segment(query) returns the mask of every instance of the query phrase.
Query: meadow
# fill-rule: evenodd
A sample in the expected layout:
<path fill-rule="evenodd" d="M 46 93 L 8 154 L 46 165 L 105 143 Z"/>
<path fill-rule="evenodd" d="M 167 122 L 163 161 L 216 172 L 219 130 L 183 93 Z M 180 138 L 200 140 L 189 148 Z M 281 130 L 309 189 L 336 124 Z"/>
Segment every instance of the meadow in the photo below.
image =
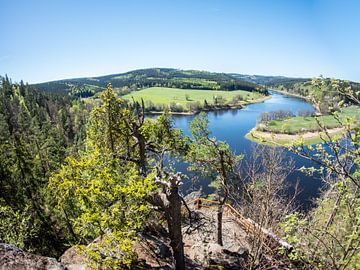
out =
<path fill-rule="evenodd" d="M 264 96 L 257 92 L 252 92 L 240 90 L 232 91 L 204 90 L 184 89 L 160 87 L 149 87 L 126 95 L 122 98 L 129 100 L 133 99 L 136 101 L 140 101 L 143 99 L 147 108 L 151 103 L 154 108 L 158 107 L 162 108 L 174 105 L 186 111 L 190 110 L 191 105 L 197 104 L 198 107 L 203 107 L 205 103 L 205 100 L 208 105 L 233 105 L 250 103 Z"/>
<path fill-rule="evenodd" d="M 306 132 L 317 131 L 320 129 L 317 122 L 315 117 L 311 116 L 304 117 L 300 116 L 292 117 L 280 120 L 274 120 L 264 125 L 260 125 L 257 129 L 261 131 L 278 133 L 293 134 L 297 134 Z M 354 118 L 359 122 L 360 112 L 360 108 L 356 106 L 350 106 L 352 107 L 345 108 L 340 112 L 338 114 L 340 119 L 343 121 L 347 118 Z M 317 117 L 317 118 L 321 124 L 327 128 L 334 128 L 342 126 L 337 119 L 332 115 L 325 115 Z"/>

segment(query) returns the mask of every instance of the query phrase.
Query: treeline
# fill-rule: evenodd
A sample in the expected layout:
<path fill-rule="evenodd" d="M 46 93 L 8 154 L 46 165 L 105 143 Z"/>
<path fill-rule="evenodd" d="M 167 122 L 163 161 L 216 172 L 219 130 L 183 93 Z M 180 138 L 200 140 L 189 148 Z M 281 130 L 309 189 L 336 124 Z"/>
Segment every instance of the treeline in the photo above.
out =
<path fill-rule="evenodd" d="M 63 80 L 38 84 L 34 85 L 39 89 L 50 92 L 63 93 L 73 93 L 72 89 L 77 89 L 76 93 L 86 96 L 91 95 L 104 89 L 104 85 L 111 83 L 115 89 L 118 88 L 120 92 L 125 91 L 124 94 L 134 90 L 150 87 L 165 87 L 187 89 L 214 90 L 226 90 L 230 91 L 237 90 L 256 91 L 267 94 L 267 91 L 262 87 L 254 83 L 239 79 L 224 73 L 216 73 L 192 70 L 186 71 L 174 69 L 158 68 L 148 69 L 137 70 L 125 73 L 92 78 L 84 78 Z"/>
<path fill-rule="evenodd" d="M 358 100 L 360 96 L 360 83 L 342 80 L 319 77 L 311 80 L 307 79 L 286 79 L 273 82 L 268 85 L 270 87 L 293 94 L 301 96 L 307 99 L 314 104 L 319 112 L 327 114 L 327 113 L 337 111 L 344 105 L 350 106 L 357 103 L 354 99 L 350 98 L 348 94 L 351 90 Z"/>
<path fill-rule="evenodd" d="M 58 169 L 68 155 L 80 146 L 85 133 L 86 112 L 84 104 L 79 101 L 74 101 L 65 96 L 59 96 L 42 93 L 23 83 L 14 84 L 7 77 L 2 79 L 0 87 L 0 239 L 7 243 L 11 243 L 32 252 L 53 256 L 58 256 L 65 250 L 65 245 L 71 237 L 66 225 L 66 221 L 60 218 L 53 206 L 53 199 L 48 191 L 48 180 L 50 173 Z"/>
<path fill-rule="evenodd" d="M 316 114 L 312 111 L 308 110 L 299 110 L 296 114 L 289 110 L 277 110 L 279 111 L 265 112 L 261 113 L 257 120 L 258 125 L 259 124 L 264 123 L 262 124 L 267 124 L 268 122 L 276 120 L 280 120 L 292 117 L 299 116 L 306 117 L 310 116 L 314 116 Z"/>

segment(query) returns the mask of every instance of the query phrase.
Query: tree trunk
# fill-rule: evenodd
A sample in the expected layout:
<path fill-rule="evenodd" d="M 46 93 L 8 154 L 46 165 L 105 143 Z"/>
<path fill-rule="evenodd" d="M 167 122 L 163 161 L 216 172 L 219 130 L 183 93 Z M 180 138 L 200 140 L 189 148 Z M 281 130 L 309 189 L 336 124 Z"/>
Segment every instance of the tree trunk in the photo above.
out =
<path fill-rule="evenodd" d="M 217 243 L 221 246 L 223 246 L 222 233 L 222 225 L 223 209 L 223 205 L 219 203 L 217 213 Z"/>
<path fill-rule="evenodd" d="M 173 256 L 175 260 L 175 270 L 185 270 L 184 250 L 181 226 L 181 205 L 182 201 L 180 196 L 178 193 L 178 186 L 175 180 L 171 180 L 170 192 L 168 196 L 169 203 L 168 214 L 169 218 L 167 218 L 168 225 L 170 237 L 171 242 L 170 242 L 173 252 Z"/>
<path fill-rule="evenodd" d="M 146 164 L 146 139 L 141 133 L 139 130 L 140 126 L 139 128 L 134 122 L 133 124 L 133 138 L 137 141 L 139 153 L 139 157 L 138 164 L 140 172 L 140 174 L 142 177 L 146 177 L 147 173 Z"/>
<path fill-rule="evenodd" d="M 220 171 L 219 169 L 221 185 L 219 186 L 218 193 L 218 198 L 219 204 L 217 212 L 217 243 L 221 246 L 223 246 L 222 231 L 222 221 L 223 215 L 224 205 L 226 202 L 228 196 L 227 177 L 225 165 L 224 154 L 223 150 L 219 152 L 220 156 Z M 221 199 L 221 188 L 223 189 L 224 195 L 223 199 Z"/>
<path fill-rule="evenodd" d="M 184 247 L 182 234 L 181 217 L 181 212 L 182 198 L 178 192 L 178 187 L 181 182 L 180 172 L 168 178 L 168 181 L 163 181 L 158 179 L 155 181 L 163 186 L 163 191 L 155 193 L 151 200 L 151 204 L 159 207 L 164 213 L 168 228 L 170 241 L 170 245 L 172 249 L 173 253 L 173 258 L 175 262 L 175 270 L 185 270 Z"/>

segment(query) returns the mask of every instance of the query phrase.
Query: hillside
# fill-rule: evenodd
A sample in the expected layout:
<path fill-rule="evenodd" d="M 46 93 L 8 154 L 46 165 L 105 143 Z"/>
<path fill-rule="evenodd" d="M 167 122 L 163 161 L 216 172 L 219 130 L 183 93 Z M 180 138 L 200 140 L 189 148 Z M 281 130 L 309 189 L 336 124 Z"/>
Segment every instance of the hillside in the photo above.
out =
<path fill-rule="evenodd" d="M 216 90 L 225 90 L 230 91 L 234 90 L 257 91 L 263 91 L 261 87 L 254 83 L 240 79 L 224 73 L 216 73 L 204 71 L 190 70 L 182 70 L 167 68 L 152 68 L 148 69 L 141 69 L 119 74 L 115 74 L 97 77 L 81 78 L 68 79 L 35 84 L 34 86 L 41 90 L 45 91 L 65 94 L 69 93 L 76 96 L 88 97 L 104 89 L 108 83 L 111 83 L 116 90 L 122 94 L 126 94 L 132 91 L 149 87 L 165 87 L 187 89 Z"/>
<path fill-rule="evenodd" d="M 281 83 L 296 82 L 302 82 L 307 81 L 310 79 L 302 78 L 294 78 L 282 76 L 274 76 L 254 75 L 240 74 L 234 73 L 229 74 L 235 78 L 249 82 L 266 86 L 271 85 L 276 85 Z"/>
<path fill-rule="evenodd" d="M 360 83 L 349 81 L 320 77 L 322 78 L 310 79 L 292 79 L 290 78 L 282 80 L 274 81 L 268 84 L 268 87 L 294 95 L 303 97 L 312 102 L 318 111 L 323 113 L 327 113 L 334 110 L 338 110 L 342 103 L 349 105 L 353 105 L 354 103 L 354 96 L 357 100 L 359 97 Z M 349 97 L 347 91 L 351 91 L 354 95 L 353 98 Z M 344 89 L 340 92 L 338 88 Z"/>

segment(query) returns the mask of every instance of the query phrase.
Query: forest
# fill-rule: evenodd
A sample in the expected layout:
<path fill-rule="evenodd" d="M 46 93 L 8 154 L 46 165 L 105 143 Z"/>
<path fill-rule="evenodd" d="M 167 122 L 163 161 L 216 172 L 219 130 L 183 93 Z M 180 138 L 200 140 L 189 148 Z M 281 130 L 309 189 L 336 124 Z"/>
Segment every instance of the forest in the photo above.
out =
<path fill-rule="evenodd" d="M 161 265 L 166 265 L 171 269 L 360 269 L 360 201 L 359 197 L 360 177 L 360 128 L 351 125 L 351 119 L 340 119 L 347 133 L 347 139 L 326 137 L 327 127 L 320 126 L 324 134 L 324 143 L 307 146 L 298 142 L 287 148 L 297 155 L 315 162 L 317 167 L 294 168 L 293 162 L 285 158 L 283 150 L 277 147 L 255 146 L 249 161 L 243 162 L 243 156 L 233 152 L 227 142 L 219 140 L 212 135 L 206 113 L 199 113 L 190 124 L 191 136 L 186 136 L 174 126 L 171 117 L 166 111 L 157 118 L 146 118 L 144 105 L 140 102 L 127 101 L 116 95 L 114 88 L 123 84 L 101 86 L 101 80 L 95 84 L 105 90 L 99 93 L 100 103 L 90 103 L 76 95 L 60 94 L 59 88 L 49 91 L 22 82 L 14 83 L 5 76 L 0 87 L 0 241 L 14 245 L 29 253 L 58 258 L 71 247 L 76 247 L 85 264 L 94 269 L 163 269 Z M 300 211 L 294 201 L 298 193 L 296 186 L 291 196 L 285 192 L 287 188 L 286 176 L 295 169 L 311 174 L 318 173 L 321 177 L 325 187 L 312 209 Z M 181 184 L 188 176 L 175 170 L 171 163 L 180 159 L 190 164 L 189 172 L 214 179 L 216 191 L 195 207 L 180 191 Z M 332 96 L 342 99 L 331 99 L 340 107 L 348 102 L 360 106 L 358 89 L 351 84 L 344 84 L 334 80 L 321 79 L 314 85 L 314 104 L 321 104 L 331 89 Z M 246 242 L 244 250 L 229 250 L 228 246 L 237 240 L 233 236 L 229 238 L 227 229 L 230 212 L 249 219 L 251 230 L 240 235 Z M 202 237 L 208 227 L 215 236 L 209 241 L 198 241 L 197 245 L 208 248 L 199 249 L 193 254 L 187 243 L 197 235 Z M 150 241 L 159 265 L 155 266 L 142 257 L 145 252 L 138 246 Z M 164 70 L 173 74 L 168 84 L 176 82 L 178 71 Z M 130 80 L 137 74 L 122 74 Z M 163 240 L 163 244 L 153 241 L 154 237 Z M 207 200 L 216 206 L 206 208 Z M 197 77 L 190 71 L 188 78 Z"/>
<path fill-rule="evenodd" d="M 107 88 L 106 87 L 107 83 L 111 83 L 115 90 L 120 94 L 126 94 L 141 89 L 151 87 L 162 87 L 188 89 L 213 90 L 227 90 L 225 91 L 240 90 L 266 92 L 266 90 L 256 83 L 237 78 L 225 73 L 218 73 L 194 70 L 182 70 L 167 68 L 152 68 L 148 69 L 141 69 L 119 74 L 108 75 L 99 77 L 71 79 L 42 83 L 33 85 L 38 89 L 54 93 L 67 93 L 74 96 L 88 97 Z"/>

